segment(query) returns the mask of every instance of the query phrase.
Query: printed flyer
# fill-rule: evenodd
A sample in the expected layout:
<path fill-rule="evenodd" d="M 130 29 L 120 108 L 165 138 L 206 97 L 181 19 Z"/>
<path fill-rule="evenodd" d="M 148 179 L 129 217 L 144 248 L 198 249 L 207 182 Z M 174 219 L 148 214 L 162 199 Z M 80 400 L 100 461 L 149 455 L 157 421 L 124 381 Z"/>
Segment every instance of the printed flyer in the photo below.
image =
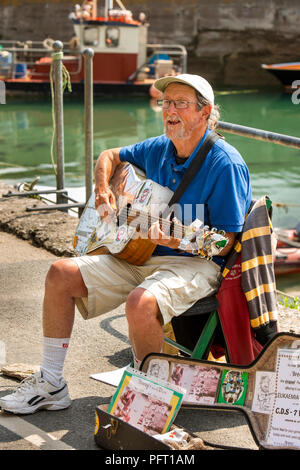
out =
<path fill-rule="evenodd" d="M 246 395 L 248 380 L 248 373 L 235 370 L 223 370 L 221 380 L 220 390 L 219 392 L 218 403 L 224 403 L 234 405 L 244 405 Z"/>
<path fill-rule="evenodd" d="M 255 388 L 253 401 L 251 410 L 255 412 L 266 414 L 270 414 L 272 410 L 272 404 L 274 399 L 275 391 L 275 372 L 265 371 L 257 371 L 255 374 Z"/>
<path fill-rule="evenodd" d="M 267 444 L 275 446 L 284 446 L 300 448 L 300 349 L 278 349 L 275 374 L 275 391 L 266 439 Z"/>
<path fill-rule="evenodd" d="M 124 373 L 119 385 L 112 399 L 107 412 L 113 415 L 132 425 L 146 433 L 152 435 L 166 433 L 169 429 L 179 410 L 185 391 L 173 385 L 173 386 L 158 379 L 152 378 L 141 372 L 132 368 L 128 368 Z"/>
<path fill-rule="evenodd" d="M 170 383 L 177 385 L 186 389 L 186 392 L 183 403 L 186 404 L 212 404 L 216 402 L 219 380 L 220 380 L 221 370 L 215 367 L 207 367 L 198 365 L 178 364 L 173 365 L 170 378 Z"/>

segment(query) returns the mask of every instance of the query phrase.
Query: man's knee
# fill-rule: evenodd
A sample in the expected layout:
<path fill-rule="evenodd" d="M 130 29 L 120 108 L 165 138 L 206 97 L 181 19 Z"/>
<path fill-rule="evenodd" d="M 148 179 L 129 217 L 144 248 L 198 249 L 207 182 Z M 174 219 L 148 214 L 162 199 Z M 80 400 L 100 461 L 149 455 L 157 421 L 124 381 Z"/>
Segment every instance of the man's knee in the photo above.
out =
<path fill-rule="evenodd" d="M 71 259 L 63 259 L 54 262 L 49 269 L 46 279 L 46 288 L 53 287 L 57 289 L 62 289 L 65 291 L 69 291 L 73 290 L 76 291 L 80 290 L 82 296 L 87 295 L 87 291 L 85 286 L 79 269 L 76 263 Z"/>
<path fill-rule="evenodd" d="M 64 260 L 59 260 L 54 262 L 50 267 L 48 271 L 46 279 L 46 283 L 50 284 L 54 283 L 56 284 L 61 281 L 63 280 L 70 275 L 70 268 L 69 261 L 71 260 L 66 260 L 62 259 Z"/>
<path fill-rule="evenodd" d="M 156 300 L 155 296 L 145 289 L 141 288 L 136 288 L 128 295 L 126 303 L 126 317 L 129 322 L 138 322 L 142 320 L 145 321 L 159 318 L 160 314 L 159 308 Z"/>

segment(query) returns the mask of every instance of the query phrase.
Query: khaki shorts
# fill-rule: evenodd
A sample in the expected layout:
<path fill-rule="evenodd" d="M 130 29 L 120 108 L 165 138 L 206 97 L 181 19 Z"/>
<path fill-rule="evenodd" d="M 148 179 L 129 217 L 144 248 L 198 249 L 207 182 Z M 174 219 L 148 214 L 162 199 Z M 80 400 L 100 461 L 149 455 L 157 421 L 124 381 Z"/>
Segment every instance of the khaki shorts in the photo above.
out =
<path fill-rule="evenodd" d="M 165 324 L 169 323 L 173 316 L 178 316 L 189 308 L 199 299 L 213 294 L 218 290 L 220 282 L 220 267 L 213 262 L 197 257 L 173 256 L 153 256 L 142 266 L 133 265 L 109 255 L 97 255 L 93 256 L 84 256 L 72 259 L 77 263 L 88 291 L 88 298 L 76 299 L 76 304 L 80 312 L 86 320 L 108 312 L 116 308 L 126 301 L 128 295 L 134 288 L 139 287 L 146 289 L 152 293 L 156 299 Z"/>

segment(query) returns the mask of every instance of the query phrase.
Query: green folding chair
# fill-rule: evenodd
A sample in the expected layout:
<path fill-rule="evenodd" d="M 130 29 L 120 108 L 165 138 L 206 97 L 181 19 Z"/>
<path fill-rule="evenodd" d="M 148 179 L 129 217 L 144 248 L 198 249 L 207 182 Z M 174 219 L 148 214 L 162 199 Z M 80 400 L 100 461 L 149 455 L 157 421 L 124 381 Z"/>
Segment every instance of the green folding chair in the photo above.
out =
<path fill-rule="evenodd" d="M 198 300 L 191 308 L 190 308 L 178 317 L 172 319 L 172 325 L 176 340 L 175 341 L 167 337 L 164 338 L 164 341 L 191 358 L 202 359 L 207 358 L 212 345 L 215 339 L 217 331 L 220 333 L 222 332 L 218 312 L 218 302 L 215 295 Z M 222 339 L 224 343 L 224 337 Z"/>

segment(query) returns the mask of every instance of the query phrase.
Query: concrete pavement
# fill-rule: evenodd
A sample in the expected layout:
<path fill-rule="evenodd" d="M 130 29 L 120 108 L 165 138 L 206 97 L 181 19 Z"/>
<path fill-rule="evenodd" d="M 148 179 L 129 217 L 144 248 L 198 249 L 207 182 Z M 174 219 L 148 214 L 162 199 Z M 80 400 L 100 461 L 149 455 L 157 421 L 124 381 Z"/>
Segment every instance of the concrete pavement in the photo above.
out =
<path fill-rule="evenodd" d="M 35 434 L 39 434 L 38 429 L 76 449 L 96 449 L 93 439 L 94 417 L 94 408 L 113 394 L 114 388 L 89 378 L 90 374 L 122 367 L 128 364 L 131 358 L 122 308 L 100 318 L 86 322 L 78 313 L 65 365 L 65 376 L 68 382 L 73 405 L 70 409 L 58 412 L 48 412 L 44 411 L 21 419 L 20 424 L 22 428 L 24 421 L 38 427 Z M 6 348 L 6 364 L 22 363 L 39 365 L 41 360 L 42 344 L 41 316 L 44 279 L 49 266 L 57 258 L 42 248 L 37 248 L 11 234 L 0 232 L 0 282 L 1 286 L 0 299 L 0 316 L 1 322 L 0 339 Z M 0 414 L 0 449 L 30 448 L 38 442 L 43 449 L 43 440 L 21 439 L 18 435 L 18 426 L 13 427 L 14 432 L 7 433 L 10 415 L 6 415 L 5 421 Z M 2 396 L 18 384 L 18 380 L 2 375 L 0 379 L 0 395 Z"/>
<path fill-rule="evenodd" d="M 0 450 L 7 449 L 13 450 L 56 449 L 98 450 L 93 438 L 95 407 L 109 400 L 115 388 L 90 378 L 90 374 L 113 370 L 127 365 L 131 359 L 131 352 L 127 338 L 127 331 L 123 306 L 119 308 L 98 318 L 85 321 L 77 314 L 71 341 L 66 360 L 64 374 L 68 383 L 73 404 L 69 409 L 57 412 L 41 411 L 35 414 L 19 417 L 5 413 L 0 414 Z M 0 298 L 0 340 L 5 344 L 7 364 L 20 363 L 39 365 L 41 360 L 42 342 L 41 317 L 44 279 L 49 266 L 57 257 L 42 248 L 37 248 L 13 235 L 0 231 L 0 281 L 1 285 Z M 175 421 L 200 435 L 203 439 L 221 444 L 256 448 L 247 424 L 242 415 L 236 413 L 208 411 L 182 410 Z M 0 374 L 0 397 L 18 385 L 19 381 Z"/>

